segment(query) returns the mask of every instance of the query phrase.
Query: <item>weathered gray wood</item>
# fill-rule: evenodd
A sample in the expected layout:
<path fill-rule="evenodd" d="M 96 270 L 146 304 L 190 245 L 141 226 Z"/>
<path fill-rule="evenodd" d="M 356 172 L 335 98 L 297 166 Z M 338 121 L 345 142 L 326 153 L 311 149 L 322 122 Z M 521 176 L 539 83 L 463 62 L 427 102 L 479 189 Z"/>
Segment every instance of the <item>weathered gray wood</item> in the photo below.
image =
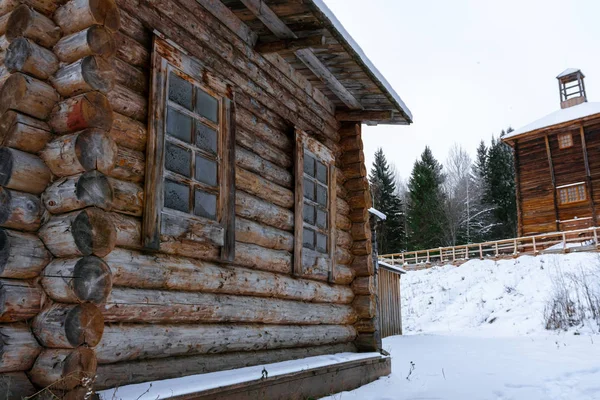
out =
<path fill-rule="evenodd" d="M 161 216 L 161 236 L 168 236 L 179 239 L 194 241 L 200 243 L 205 243 L 210 245 L 223 246 L 225 239 L 225 230 L 221 224 L 213 221 L 200 221 L 192 219 L 182 219 L 180 215 L 172 215 L 165 211 Z"/>
<path fill-rule="evenodd" d="M 355 274 L 353 270 L 347 266 L 338 264 L 335 268 L 336 268 L 336 273 L 334 277 L 334 283 L 342 285 L 347 285 L 351 283 L 355 278 Z"/>
<path fill-rule="evenodd" d="M 294 204 L 294 197 L 292 191 L 276 184 L 258 175 L 238 167 L 236 169 L 236 186 L 241 190 L 254 195 L 270 202 L 278 206 L 285 208 L 292 208 Z"/>
<path fill-rule="evenodd" d="M 346 352 L 356 352 L 355 347 L 350 343 L 333 345 L 315 346 L 300 348 L 246 352 L 240 352 L 220 354 L 216 354 L 137 361 L 103 365 L 99 365 L 95 385 L 98 390 L 118 387 L 124 385 L 179 377 L 240 368 L 257 365 L 266 364 L 327 354 L 336 354 Z"/>
<path fill-rule="evenodd" d="M 273 163 L 264 159 L 260 156 L 243 148 L 238 146 L 236 149 L 236 164 L 245 169 L 256 173 L 286 188 L 292 188 L 292 175 L 291 171 L 284 169 Z"/>
<path fill-rule="evenodd" d="M 275 205 L 267 201 L 258 198 L 242 191 L 238 190 L 236 194 L 236 215 L 245 218 L 287 231 L 292 231 L 294 226 L 294 215 L 292 211 Z"/>
<path fill-rule="evenodd" d="M 4 113 L 9 110 L 14 110 L 31 116 L 40 119 L 45 120 L 59 99 L 59 95 L 51 86 L 46 83 L 21 73 L 14 73 L 4 83 L 0 92 L 0 113 Z"/>
<path fill-rule="evenodd" d="M 53 389 L 64 390 L 70 390 L 81 384 L 84 379 L 93 379 L 96 373 L 97 365 L 97 360 L 93 350 L 85 347 L 80 347 L 76 349 L 45 349 L 37 358 L 29 375 L 33 383 L 40 387 L 46 387 L 52 385 Z"/>
<path fill-rule="evenodd" d="M 133 39 L 121 32 L 117 32 L 114 36 L 116 51 L 116 55 L 118 58 L 135 67 L 146 68 L 150 63 L 150 54 L 147 48 Z"/>
<path fill-rule="evenodd" d="M 291 233 L 264 225 L 242 218 L 236 218 L 236 240 L 243 243 L 254 244 L 271 249 L 278 250 L 284 250 L 290 252 L 293 250 L 294 242 L 294 238 Z"/>
<path fill-rule="evenodd" d="M 117 286 L 151 289 L 165 289 L 217 293 L 276 298 L 324 303 L 346 304 L 352 301 L 354 295 L 348 286 L 326 284 L 322 282 L 300 279 L 294 279 L 290 276 L 229 266 L 224 266 L 196 260 L 162 255 L 151 255 L 119 249 L 115 249 L 104 259 L 109 265 L 113 274 L 113 284 Z"/>
<path fill-rule="evenodd" d="M 116 51 L 115 39 L 109 30 L 101 26 L 95 25 L 82 31 L 63 37 L 53 48 L 54 52 L 62 62 L 70 64 L 82 58 L 95 55 L 106 58 L 113 56 Z"/>
<path fill-rule="evenodd" d="M 5 64 L 10 72 L 22 72 L 43 80 L 47 79 L 55 73 L 59 67 L 59 61 L 55 54 L 51 51 L 37 44 L 29 39 L 19 37 L 12 41 L 6 52 Z"/>
<path fill-rule="evenodd" d="M 98 344 L 102 336 L 104 328 L 104 322 L 102 314 L 98 307 L 90 303 L 76 304 L 77 305 L 68 304 L 54 303 L 40 312 L 34 319 L 32 323 L 32 329 L 34 334 L 38 340 L 44 347 L 55 348 L 76 348 L 83 345 L 93 347 Z"/>
<path fill-rule="evenodd" d="M 65 35 L 80 31 L 92 25 L 102 25 L 112 32 L 118 31 L 120 27 L 120 16 L 118 8 L 113 0 L 71 0 L 64 5 L 57 9 L 54 15 L 54 19 L 61 28 Z"/>
<path fill-rule="evenodd" d="M 30 328 L 25 324 L 11 324 L 9 325 L 0 325 L 0 373 L 23 371 L 29 370 L 42 349 L 31 332 Z M 0 397 L 3 394 L 0 388 Z"/>
<path fill-rule="evenodd" d="M 52 110 L 48 123 L 55 132 L 60 134 L 80 131 L 85 129 L 94 128 L 109 131 L 112 125 L 112 111 L 108 99 L 102 94 L 98 92 L 90 92 L 78 96 L 66 99 L 57 104 Z"/>
<path fill-rule="evenodd" d="M 0 279 L 0 322 L 8 322 L 25 321 L 37 315 L 41 308 L 42 302 L 42 290 L 38 287 L 26 281 L 6 279 Z"/>
<path fill-rule="evenodd" d="M 111 176 L 121 180 L 139 183 L 144 182 L 146 162 L 144 153 L 124 147 L 119 145 L 117 146 L 116 159 L 114 164 L 114 168 L 107 172 Z"/>
<path fill-rule="evenodd" d="M 38 194 L 44 191 L 51 179 L 51 172 L 40 158 L 34 155 L 18 150 L 6 147 L 0 147 L 0 185 L 7 188 L 29 193 Z"/>
<path fill-rule="evenodd" d="M 58 216 L 52 216 L 39 232 L 40 238 L 55 257 L 76 257 L 93 255 L 103 257 L 112 251 L 116 245 L 117 233 L 109 213 L 96 208 L 86 208 L 86 209 Z"/>
<path fill-rule="evenodd" d="M 310 48 L 323 48 L 326 42 L 326 38 L 321 34 L 317 34 L 295 39 L 286 39 L 267 42 L 258 42 L 255 47 L 255 50 L 260 53 L 265 54 L 284 52 L 288 52 Z"/>
<path fill-rule="evenodd" d="M 31 39 L 40 45 L 46 48 L 51 48 L 60 39 L 61 33 L 60 28 L 50 19 L 26 5 L 21 5 L 13 11 L 7 23 L 6 34 L 7 40 L 12 41 L 19 37 L 26 37 Z"/>
<path fill-rule="evenodd" d="M 44 122 L 20 113 L 13 111 L 6 111 L 0 118 L 0 145 L 9 147 L 31 153 L 37 153 L 43 149 L 52 136 L 50 127 Z"/>
<path fill-rule="evenodd" d="M 0 392 L 5 400 L 21 400 L 36 393 L 36 390 L 25 373 L 23 372 L 10 373 L 0 374 Z"/>
<path fill-rule="evenodd" d="M 1 0 L 0 3 L 0 15 L 5 15 L 9 13 L 19 6 L 22 2 L 19 0 Z"/>
<path fill-rule="evenodd" d="M 51 256 L 40 239 L 36 235 L 5 229 L 0 229 L 0 277 L 6 278 L 27 279 L 36 277 L 51 260 Z"/>
<path fill-rule="evenodd" d="M 147 98 L 121 85 L 115 85 L 113 89 L 107 95 L 109 101 L 114 111 L 139 121 L 146 121 L 148 114 L 148 102 Z"/>
<path fill-rule="evenodd" d="M 113 125 L 108 135 L 120 146 L 125 147 L 136 151 L 143 152 L 146 150 L 147 133 L 147 127 L 142 123 L 121 114 L 115 112 L 113 115 Z"/>
<path fill-rule="evenodd" d="M 115 212 L 111 212 L 110 215 L 111 220 L 115 227 L 116 231 L 116 244 L 118 247 L 130 249 L 140 250 L 144 247 L 141 238 L 142 224 L 141 219 Z"/>
<path fill-rule="evenodd" d="M 362 277 L 356 278 L 353 282 L 351 287 L 356 295 L 371 295 L 375 294 L 375 284 L 373 275 L 368 277 Z"/>
<path fill-rule="evenodd" d="M 376 313 L 376 303 L 374 295 L 361 295 L 355 297 L 352 304 L 355 310 L 360 318 L 371 318 L 375 317 Z"/>
<path fill-rule="evenodd" d="M 115 75 L 109 62 L 102 58 L 97 56 L 87 56 L 71 64 L 67 65 L 58 70 L 51 81 L 56 90 L 64 97 L 69 97 L 74 96 L 88 92 L 95 91 L 106 93 L 113 89 L 115 81 Z"/>
<path fill-rule="evenodd" d="M 292 254 L 288 251 L 268 249 L 259 245 L 237 242 L 236 243 L 236 256 L 234 261 L 237 265 L 267 271 L 288 274 L 292 273 Z"/>
<path fill-rule="evenodd" d="M 107 325 L 101 341 L 96 348 L 98 362 L 102 364 L 149 358 L 160 358 L 178 355 L 187 355 L 243 351 L 250 351 L 311 346 L 344 343 L 354 340 L 356 333 L 353 327 L 336 325 L 298 326 L 259 325 L 130 325 Z"/>
<path fill-rule="evenodd" d="M 144 95 L 148 94 L 150 87 L 150 80 L 146 69 L 134 66 L 124 61 L 117 57 L 113 57 L 110 61 L 115 74 L 115 82 L 137 93 Z"/>
<path fill-rule="evenodd" d="M 0 186 L 0 226 L 8 228 L 29 231 L 35 231 L 40 227 L 43 210 L 41 203 L 38 197 L 31 194 L 7 189 Z"/>
<path fill-rule="evenodd" d="M 82 258 L 61 259 L 57 259 L 50 263 L 45 269 L 42 275 L 41 283 L 47 294 L 55 301 L 65 303 L 71 303 L 90 302 L 98 304 L 105 302 L 112 288 L 112 280 L 110 268 L 102 259 L 94 256 L 87 256 Z"/>

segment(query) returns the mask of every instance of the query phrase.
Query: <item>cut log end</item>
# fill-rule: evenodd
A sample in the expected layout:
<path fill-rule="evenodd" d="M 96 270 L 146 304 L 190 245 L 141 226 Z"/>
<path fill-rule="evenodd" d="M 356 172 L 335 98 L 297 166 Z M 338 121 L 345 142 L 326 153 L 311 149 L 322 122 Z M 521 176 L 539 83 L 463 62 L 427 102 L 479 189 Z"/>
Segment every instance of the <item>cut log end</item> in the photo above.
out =
<path fill-rule="evenodd" d="M 46 387 L 52 385 L 53 388 L 59 390 L 71 390 L 81 384 L 84 380 L 91 379 L 95 376 L 97 367 L 97 360 L 94 351 L 85 347 L 81 347 L 73 350 L 65 349 L 48 349 L 43 351 L 38 358 L 29 374 L 33 382 L 40 387 Z"/>
<path fill-rule="evenodd" d="M 71 229 L 74 240 L 80 252 L 85 255 L 96 255 L 102 257 L 110 253 L 115 246 L 116 238 L 116 230 L 113 223 L 108 214 L 98 209 L 93 208 L 89 208 L 78 214 L 73 222 Z"/>
<path fill-rule="evenodd" d="M 98 130 L 88 130 L 78 136 L 75 150 L 79 161 L 83 168 L 87 171 L 96 169 L 107 172 L 113 169 L 116 159 L 118 150 L 116 145 L 113 140 L 109 138 L 106 134 Z"/>
<path fill-rule="evenodd" d="M 10 41 L 22 36 L 31 38 L 44 47 L 50 47 L 58 41 L 61 35 L 60 29 L 55 25 L 53 21 L 24 4 L 14 10 L 8 20 L 6 30 L 6 38 Z"/>
<path fill-rule="evenodd" d="M 112 127 L 113 115 L 112 108 L 106 96 L 98 92 L 90 92 L 85 94 L 65 100 L 57 104 L 52 110 L 49 121 L 49 125 L 58 133 L 63 133 L 74 132 L 86 129 L 93 128 L 109 131 Z"/>
<path fill-rule="evenodd" d="M 86 303 L 75 305 L 56 303 L 41 312 L 33 321 L 32 326 L 33 331 L 39 342 L 44 346 L 50 348 L 76 348 L 83 345 L 94 347 L 99 343 L 104 331 L 104 318 L 99 308 L 92 304 Z"/>
<path fill-rule="evenodd" d="M 87 32 L 87 41 L 92 52 L 92 54 L 101 56 L 105 57 L 109 57 L 115 54 L 116 50 L 116 45 L 115 40 L 112 34 L 109 30 L 104 27 L 96 25 L 89 28 Z"/>
<path fill-rule="evenodd" d="M 74 270 L 74 280 L 73 289 L 78 298 L 83 301 L 89 301 L 95 303 L 99 303 L 104 302 L 110 293 L 112 288 L 112 278 L 110 269 L 106 263 L 100 258 L 92 256 L 81 258 L 76 264 Z"/>

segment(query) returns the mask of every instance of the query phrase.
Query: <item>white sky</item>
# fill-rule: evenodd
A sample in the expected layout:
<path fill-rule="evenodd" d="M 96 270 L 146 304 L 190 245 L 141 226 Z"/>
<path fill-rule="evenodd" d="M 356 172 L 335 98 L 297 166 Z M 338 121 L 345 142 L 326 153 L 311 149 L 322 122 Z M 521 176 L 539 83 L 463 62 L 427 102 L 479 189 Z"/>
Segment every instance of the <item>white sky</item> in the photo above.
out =
<path fill-rule="evenodd" d="M 581 68 L 586 76 L 586 87 L 589 101 L 600 101 L 600 1 L 596 0 L 370 0 L 324 0 L 329 7 L 399 94 L 413 113 L 415 123 L 410 126 L 391 126 L 363 127 L 363 136 L 367 166 L 370 171 L 374 152 L 381 146 L 390 162 L 394 163 L 403 180 L 408 178 L 415 160 L 427 144 L 442 163 L 453 143 L 459 143 L 473 155 L 481 138 L 488 142 L 491 136 L 510 126 L 516 129 L 558 109 L 559 105 L 558 85 L 555 77 L 567 67 Z"/>

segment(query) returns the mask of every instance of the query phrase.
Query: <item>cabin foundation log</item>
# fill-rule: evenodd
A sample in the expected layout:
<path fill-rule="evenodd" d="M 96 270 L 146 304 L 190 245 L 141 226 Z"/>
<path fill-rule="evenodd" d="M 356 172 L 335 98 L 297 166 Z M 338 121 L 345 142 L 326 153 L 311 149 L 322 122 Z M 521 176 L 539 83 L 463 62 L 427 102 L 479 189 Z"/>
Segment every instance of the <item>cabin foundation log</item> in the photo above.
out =
<path fill-rule="evenodd" d="M 33 383 L 40 387 L 46 387 L 52 385 L 53 388 L 59 390 L 71 390 L 78 386 L 85 379 L 93 379 L 96 373 L 97 365 L 96 357 L 93 350 L 84 347 L 80 347 L 76 349 L 47 349 L 43 350 L 36 360 L 33 367 L 29 373 Z"/>

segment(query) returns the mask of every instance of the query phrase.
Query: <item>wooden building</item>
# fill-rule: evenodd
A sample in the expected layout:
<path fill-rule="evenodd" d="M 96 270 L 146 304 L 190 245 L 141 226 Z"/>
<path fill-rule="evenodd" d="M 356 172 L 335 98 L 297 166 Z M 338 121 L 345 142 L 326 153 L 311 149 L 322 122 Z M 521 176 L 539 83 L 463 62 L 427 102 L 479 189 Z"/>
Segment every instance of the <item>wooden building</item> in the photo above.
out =
<path fill-rule="evenodd" d="M 320 0 L 0 0 L 0 320 L 0 398 L 13 400 L 47 387 L 61 397 L 80 400 L 90 388 L 101 389 L 333 353 L 378 351 L 381 347 L 368 210 L 371 204 L 362 147 L 361 124 L 411 124 L 411 112 Z M 325 387 L 314 380 L 310 396 L 356 387 L 390 371 L 390 359 L 380 359 L 376 368 L 361 362 L 328 371 L 336 385 Z M 301 398 L 301 392 L 285 398 Z"/>
<path fill-rule="evenodd" d="M 597 210 L 600 204 L 600 103 L 588 102 L 586 93 L 583 73 L 577 69 L 568 69 L 557 77 L 559 86 L 561 109 L 505 136 L 503 140 L 514 148 L 516 177 L 518 217 L 519 236 L 570 230 L 596 226 L 598 221 Z"/>
<path fill-rule="evenodd" d="M 401 290 L 401 279 L 402 275 L 407 273 L 405 269 L 378 260 L 378 269 L 377 273 L 380 327 L 381 331 L 381 338 L 397 335 L 402 335 Z"/>

